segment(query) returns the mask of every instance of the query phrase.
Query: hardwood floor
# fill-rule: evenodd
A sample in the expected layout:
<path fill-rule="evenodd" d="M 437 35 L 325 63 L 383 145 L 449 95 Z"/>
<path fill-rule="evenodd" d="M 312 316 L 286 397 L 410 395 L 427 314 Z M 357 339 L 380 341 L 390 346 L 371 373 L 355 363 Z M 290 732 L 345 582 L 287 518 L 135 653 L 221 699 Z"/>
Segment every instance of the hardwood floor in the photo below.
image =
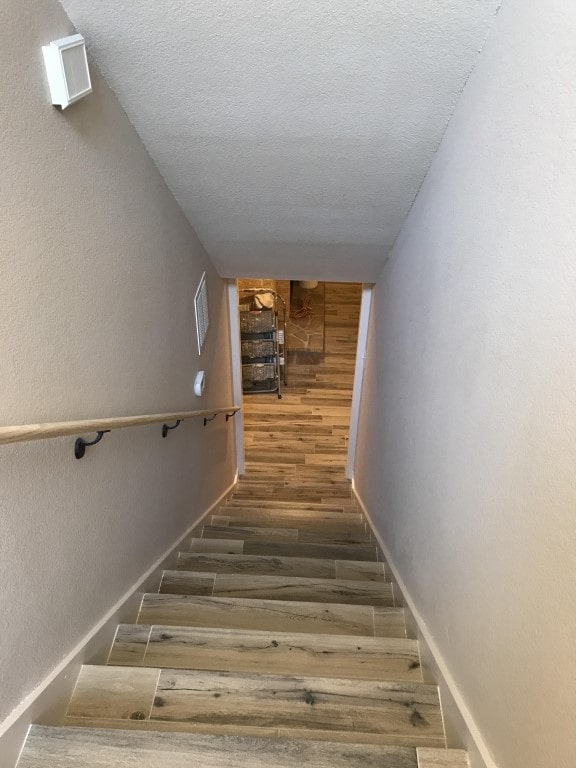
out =
<path fill-rule="evenodd" d="M 240 499 L 244 493 L 248 496 L 269 464 L 268 479 L 273 481 L 273 500 L 298 499 L 326 501 L 337 492 L 348 503 L 352 502 L 349 485 L 345 480 L 343 470 L 345 466 L 361 294 L 361 285 L 325 283 L 325 354 L 323 359 L 298 355 L 299 360 L 310 360 L 308 364 L 289 364 L 287 385 L 280 402 L 272 395 L 257 395 L 246 397 L 244 405 L 247 472 L 239 487 Z M 318 467 L 335 469 L 332 474 L 317 471 Z"/>
<path fill-rule="evenodd" d="M 292 366 L 282 400 L 273 395 L 254 395 L 245 399 L 246 471 L 231 499 L 198 525 L 174 569 L 165 571 L 157 592 L 145 595 L 135 624 L 120 624 L 106 666 L 84 665 L 61 727 L 33 726 L 18 768 L 94 768 L 138 765 L 147 768 L 183 768 L 192 764 L 213 768 L 298 768 L 465 768 L 465 752 L 446 749 L 438 689 L 423 680 L 417 641 L 406 637 L 405 616 L 383 558 L 358 507 L 344 474 L 360 300 L 360 285 L 325 284 L 325 356 Z"/>

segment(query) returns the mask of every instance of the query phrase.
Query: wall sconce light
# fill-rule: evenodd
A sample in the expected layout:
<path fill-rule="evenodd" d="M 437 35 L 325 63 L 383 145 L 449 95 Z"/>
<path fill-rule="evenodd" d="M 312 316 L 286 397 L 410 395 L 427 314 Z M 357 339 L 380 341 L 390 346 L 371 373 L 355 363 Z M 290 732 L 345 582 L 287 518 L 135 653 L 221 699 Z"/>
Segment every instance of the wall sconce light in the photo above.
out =
<path fill-rule="evenodd" d="M 79 33 L 71 36 L 52 41 L 49 45 L 42 47 L 52 103 L 64 109 L 91 92 L 92 90 L 84 39 Z"/>

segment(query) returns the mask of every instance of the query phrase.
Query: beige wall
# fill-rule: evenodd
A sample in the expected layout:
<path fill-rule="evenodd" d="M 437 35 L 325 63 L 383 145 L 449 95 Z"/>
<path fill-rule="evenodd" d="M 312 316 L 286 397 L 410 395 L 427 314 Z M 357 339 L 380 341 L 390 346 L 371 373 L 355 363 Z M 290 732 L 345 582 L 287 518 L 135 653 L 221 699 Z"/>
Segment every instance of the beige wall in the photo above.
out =
<path fill-rule="evenodd" d="M 223 285 L 111 91 L 93 68 L 94 94 L 63 112 L 49 105 L 40 46 L 73 30 L 58 2 L 6 0 L 0 28 L 0 161 L 0 423 L 7 424 L 153 412 L 229 404 L 230 397 L 227 315 Z M 0 447 L 0 722 L 63 657 L 196 517 L 232 482 L 235 468 L 231 424 L 219 418 L 204 429 L 200 422 L 187 422 L 163 441 L 158 426 L 112 433 L 80 462 L 73 458 L 73 438 Z M 212 326 L 201 362 L 194 347 L 193 293 L 204 269 L 208 274 Z M 207 371 L 208 386 L 202 402 L 192 396 L 192 379 L 200 366 Z"/>
<path fill-rule="evenodd" d="M 498 767 L 503 768 L 567 768 L 574 765 L 576 693 L 576 439 L 576 47 L 576 5 L 568 0 L 552 0 L 544 6 L 534 0 L 505 0 L 494 28 L 376 290 L 356 466 L 358 488 L 392 554 L 393 559 Z"/>

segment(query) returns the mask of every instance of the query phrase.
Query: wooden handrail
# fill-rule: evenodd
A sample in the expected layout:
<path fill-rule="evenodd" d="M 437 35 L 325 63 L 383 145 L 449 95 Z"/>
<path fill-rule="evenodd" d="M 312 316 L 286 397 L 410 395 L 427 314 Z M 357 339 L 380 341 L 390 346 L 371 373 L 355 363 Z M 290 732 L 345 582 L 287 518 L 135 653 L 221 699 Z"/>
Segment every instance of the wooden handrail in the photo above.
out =
<path fill-rule="evenodd" d="M 227 408 L 217 408 L 202 410 L 122 417 L 94 419 L 14 426 L 0 427 L 0 445 L 18 442 L 23 442 L 95 432 L 105 432 L 105 431 L 194 418 L 214 416 L 222 413 L 233 414 L 241 410 L 240 406 L 232 406 Z"/>

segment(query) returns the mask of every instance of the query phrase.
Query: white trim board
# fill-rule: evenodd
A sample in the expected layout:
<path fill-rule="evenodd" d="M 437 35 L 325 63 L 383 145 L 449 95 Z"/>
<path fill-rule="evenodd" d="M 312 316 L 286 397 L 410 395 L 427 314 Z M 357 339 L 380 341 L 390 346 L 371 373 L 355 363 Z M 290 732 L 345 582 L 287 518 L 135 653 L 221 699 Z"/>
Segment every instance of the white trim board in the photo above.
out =
<path fill-rule="evenodd" d="M 356 359 L 352 399 L 350 415 L 350 421 L 346 475 L 347 479 L 352 479 L 354 475 L 358 428 L 359 420 L 367 345 L 372 300 L 374 289 L 373 285 L 363 284 L 362 291 L 360 313 L 358 329 Z"/>
<path fill-rule="evenodd" d="M 367 508 L 359 494 L 352 479 L 352 490 L 367 520 L 371 530 L 382 551 L 396 583 L 403 597 L 404 603 L 415 623 L 419 642 L 421 659 L 439 688 L 448 743 L 449 747 L 464 747 L 468 752 L 470 768 L 498 768 L 489 748 L 464 700 L 443 656 L 413 600 L 395 564 L 390 552 L 379 533 Z M 450 739 L 451 731 L 454 737 Z"/>
<path fill-rule="evenodd" d="M 231 367 L 233 398 L 233 405 L 242 407 L 243 401 L 241 357 L 240 327 L 239 318 L 237 281 L 231 279 L 226 281 L 228 302 Z M 234 418 L 234 422 L 237 471 L 241 477 L 245 471 L 244 430 L 244 420 L 243 411 L 239 411 Z"/>
<path fill-rule="evenodd" d="M 177 554 L 184 540 L 191 535 L 193 529 L 208 515 L 233 491 L 238 479 L 237 474 L 233 482 L 189 527 L 115 604 L 50 673 L 10 714 L 0 725 L 0 768 L 14 768 L 24 745 L 29 728 L 32 723 L 53 725 L 61 722 L 66 710 L 82 664 L 87 663 L 105 663 L 119 623 L 134 623 L 137 616 L 144 593 L 158 589 L 162 571 L 174 567 Z"/>

